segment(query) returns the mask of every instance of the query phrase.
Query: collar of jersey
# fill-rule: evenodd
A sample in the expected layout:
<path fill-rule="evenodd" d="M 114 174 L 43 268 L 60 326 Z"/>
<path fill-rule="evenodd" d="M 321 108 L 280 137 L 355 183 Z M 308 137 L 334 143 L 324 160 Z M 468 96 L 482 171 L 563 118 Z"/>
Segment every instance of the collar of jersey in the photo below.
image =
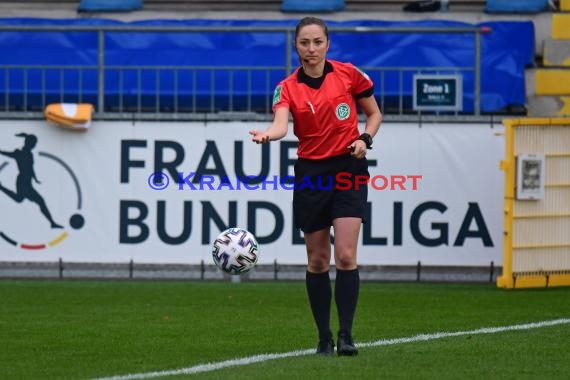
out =
<path fill-rule="evenodd" d="M 314 89 L 319 89 L 324 81 L 325 78 L 328 73 L 333 72 L 333 66 L 329 61 L 325 61 L 324 69 L 322 76 L 318 78 L 314 78 L 307 75 L 301 67 L 298 71 L 297 80 L 298 83 L 303 83 L 310 87 Z"/>

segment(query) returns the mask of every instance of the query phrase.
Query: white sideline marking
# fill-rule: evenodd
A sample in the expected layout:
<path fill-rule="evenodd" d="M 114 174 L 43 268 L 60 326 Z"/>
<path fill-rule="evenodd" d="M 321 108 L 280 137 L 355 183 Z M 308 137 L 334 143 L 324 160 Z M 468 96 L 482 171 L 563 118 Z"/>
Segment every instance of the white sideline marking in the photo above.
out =
<path fill-rule="evenodd" d="M 200 364 L 195 366 L 171 370 L 133 374 L 121 375 L 116 376 L 99 378 L 93 380 L 124 380 L 147 379 L 151 378 L 208 372 L 230 367 L 247 365 L 259 362 L 291 357 L 310 355 L 314 354 L 315 349 L 307 349 L 303 350 L 296 350 L 283 353 L 263 354 L 213 363 Z M 361 343 L 356 344 L 359 348 L 368 347 L 386 346 L 432 340 L 450 337 L 454 337 L 468 335 L 491 334 L 508 331 L 513 331 L 533 329 L 550 326 L 565 324 L 570 324 L 570 319 L 564 318 L 553 320 L 524 324 L 496 327 L 489 327 L 466 331 L 448 332 L 441 332 L 429 334 L 422 334 L 410 337 L 397 338 L 391 339 L 383 339 L 371 342 Z"/>

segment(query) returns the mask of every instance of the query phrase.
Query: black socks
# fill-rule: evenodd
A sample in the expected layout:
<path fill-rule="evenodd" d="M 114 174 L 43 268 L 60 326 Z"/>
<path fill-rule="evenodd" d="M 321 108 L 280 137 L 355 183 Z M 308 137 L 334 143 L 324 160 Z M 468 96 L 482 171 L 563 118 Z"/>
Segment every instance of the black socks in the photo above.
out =
<path fill-rule="evenodd" d="M 341 270 L 337 269 L 335 288 L 335 301 L 337 306 L 340 328 L 340 332 L 351 335 L 353 321 L 356 309 L 358 299 L 360 279 L 358 269 L 350 270 Z"/>
<path fill-rule="evenodd" d="M 315 273 L 306 271 L 306 285 L 309 301 L 313 315 L 319 334 L 319 340 L 324 341 L 330 340 L 333 337 L 330 329 L 330 316 L 332 292 L 329 272 Z M 339 324 L 339 331 L 350 336 L 358 299 L 360 281 L 358 269 L 350 270 L 344 270 L 336 269 L 335 294 L 335 300 L 338 312 Z"/>
<path fill-rule="evenodd" d="M 317 273 L 306 271 L 306 286 L 309 300 L 314 319 L 318 329 L 320 341 L 327 341 L 333 338 L 330 328 L 330 314 L 332 294 L 329 272 Z"/>

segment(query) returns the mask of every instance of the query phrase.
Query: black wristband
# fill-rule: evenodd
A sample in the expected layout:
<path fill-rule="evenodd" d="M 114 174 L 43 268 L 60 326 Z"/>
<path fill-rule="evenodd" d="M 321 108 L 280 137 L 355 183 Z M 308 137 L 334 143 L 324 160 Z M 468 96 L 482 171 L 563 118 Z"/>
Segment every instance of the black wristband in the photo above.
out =
<path fill-rule="evenodd" d="M 358 140 L 361 140 L 365 142 L 367 149 L 372 149 L 373 140 L 372 139 L 371 135 L 367 133 L 363 133 L 359 136 Z"/>

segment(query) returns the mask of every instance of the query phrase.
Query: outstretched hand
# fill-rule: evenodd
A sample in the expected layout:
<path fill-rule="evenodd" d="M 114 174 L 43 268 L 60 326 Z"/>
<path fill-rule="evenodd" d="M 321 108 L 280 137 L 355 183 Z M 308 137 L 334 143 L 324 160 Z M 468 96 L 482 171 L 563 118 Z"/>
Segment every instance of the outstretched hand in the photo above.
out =
<path fill-rule="evenodd" d="M 256 130 L 252 130 L 248 132 L 250 133 L 248 134 L 252 135 L 252 141 L 258 144 L 262 144 L 269 143 L 270 139 L 269 135 L 265 132 L 261 132 Z"/>

